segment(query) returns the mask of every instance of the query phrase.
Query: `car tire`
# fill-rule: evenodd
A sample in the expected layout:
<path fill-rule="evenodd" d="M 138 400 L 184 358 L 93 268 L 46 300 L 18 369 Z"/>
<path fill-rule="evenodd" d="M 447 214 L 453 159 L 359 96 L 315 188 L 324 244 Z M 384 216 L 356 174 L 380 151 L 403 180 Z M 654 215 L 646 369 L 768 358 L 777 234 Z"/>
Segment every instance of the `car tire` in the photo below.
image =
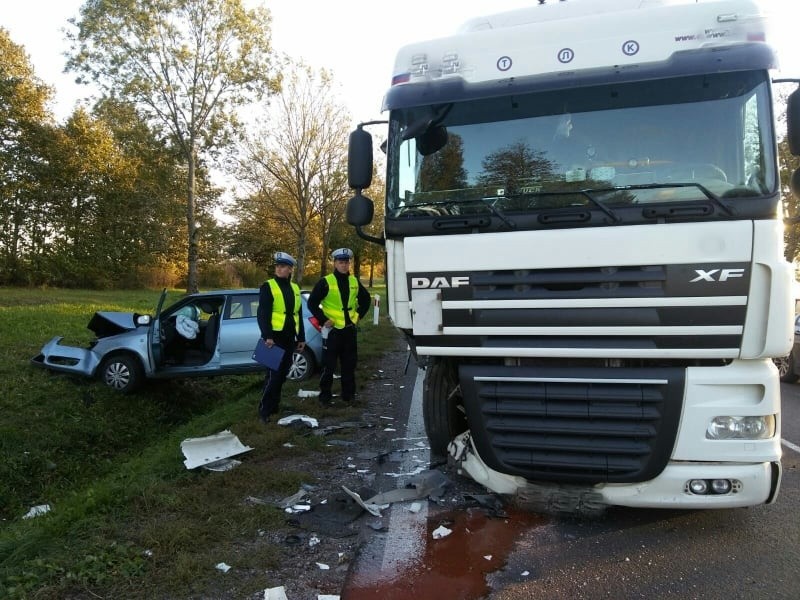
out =
<path fill-rule="evenodd" d="M 115 354 L 103 360 L 99 371 L 100 377 L 104 384 L 116 391 L 126 394 L 134 391 L 140 387 L 144 377 L 141 365 L 137 358 L 129 354 Z"/>
<path fill-rule="evenodd" d="M 310 349 L 306 348 L 301 352 L 294 351 L 293 355 L 293 359 L 287 375 L 287 379 L 300 382 L 308 380 L 314 372 L 315 368 L 315 361 L 313 353 Z"/>
<path fill-rule="evenodd" d="M 774 358 L 773 361 L 775 365 L 778 369 L 780 381 L 786 383 L 793 383 L 797 381 L 798 377 L 793 368 L 794 358 L 792 352 L 790 354 L 780 358 Z"/>
<path fill-rule="evenodd" d="M 426 371 L 423 390 L 423 413 L 425 428 L 430 444 L 430 451 L 433 456 L 442 457 L 446 456 L 449 443 L 457 435 L 467 430 L 468 426 L 464 410 L 456 371 L 454 366 L 448 361 L 437 361 L 430 365 Z"/>

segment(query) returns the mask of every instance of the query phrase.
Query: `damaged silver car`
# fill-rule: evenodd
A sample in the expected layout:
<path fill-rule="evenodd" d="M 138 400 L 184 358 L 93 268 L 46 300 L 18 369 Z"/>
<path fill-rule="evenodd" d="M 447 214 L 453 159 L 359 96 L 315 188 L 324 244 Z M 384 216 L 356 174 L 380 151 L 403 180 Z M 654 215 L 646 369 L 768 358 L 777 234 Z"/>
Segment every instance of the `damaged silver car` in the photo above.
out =
<path fill-rule="evenodd" d="M 57 336 L 45 344 L 40 353 L 32 359 L 32 364 L 56 371 L 100 378 L 106 385 L 120 392 L 129 393 L 139 388 L 145 379 L 165 379 L 263 372 L 264 368 L 252 359 L 253 350 L 260 335 L 256 317 L 259 301 L 259 289 L 243 289 L 205 292 L 188 295 L 162 311 L 166 295 L 164 289 L 153 316 L 134 313 L 112 312 L 95 312 L 87 327 L 97 335 L 87 348 L 61 345 L 63 337 Z M 301 353 L 295 352 L 289 374 L 289 380 L 302 381 L 310 377 L 321 362 L 322 340 L 307 308 L 308 291 L 301 294 L 307 348 Z"/>

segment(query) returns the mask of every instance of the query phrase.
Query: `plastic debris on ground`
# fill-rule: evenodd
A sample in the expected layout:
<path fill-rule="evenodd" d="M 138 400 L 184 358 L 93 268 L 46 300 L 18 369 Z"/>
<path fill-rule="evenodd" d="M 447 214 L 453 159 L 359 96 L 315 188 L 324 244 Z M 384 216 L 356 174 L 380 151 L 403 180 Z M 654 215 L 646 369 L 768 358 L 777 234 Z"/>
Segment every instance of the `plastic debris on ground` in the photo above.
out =
<path fill-rule="evenodd" d="M 44 504 L 42 505 L 38 505 L 31 507 L 27 513 L 21 518 L 28 519 L 43 515 L 50 512 L 51 508 L 49 504 Z"/>
<path fill-rule="evenodd" d="M 283 426 L 291 425 L 295 423 L 302 423 L 312 428 L 317 428 L 319 425 L 318 420 L 314 418 L 307 415 L 295 414 L 282 418 L 277 421 L 277 424 Z"/>
<path fill-rule="evenodd" d="M 217 564 L 215 568 L 223 572 L 223 573 L 227 573 L 231 568 L 230 566 L 223 562 L 221 562 Z"/>
<path fill-rule="evenodd" d="M 317 397 L 320 395 L 320 391 L 306 390 L 300 389 L 297 394 L 297 397 L 302 398 Z"/>
<path fill-rule="evenodd" d="M 282 508 L 286 508 L 296 504 L 302 501 L 307 499 L 308 491 L 302 488 L 294 494 L 285 498 L 278 502 L 278 506 Z"/>
<path fill-rule="evenodd" d="M 330 566 L 326 564 L 317 562 L 318 563 L 316 563 L 320 570 L 329 570 L 330 568 Z"/>
<path fill-rule="evenodd" d="M 381 510 L 389 507 L 389 504 L 380 505 L 372 503 L 365 502 L 358 493 L 350 490 L 346 486 L 342 486 L 342 488 L 350 497 L 354 499 L 359 506 L 374 516 L 378 517 L 382 517 Z"/>
<path fill-rule="evenodd" d="M 204 465 L 203 466 L 204 469 L 216 472 L 223 472 L 231 470 L 241 464 L 240 460 L 229 458 L 225 459 Z"/>
<path fill-rule="evenodd" d="M 243 445 L 235 434 L 227 430 L 206 437 L 184 439 L 181 445 L 181 449 L 186 459 L 183 464 L 190 470 L 201 466 L 210 465 L 239 454 L 252 450 L 253 448 Z"/>
<path fill-rule="evenodd" d="M 447 529 L 449 528 L 442 526 L 438 526 L 432 533 L 433 539 L 441 539 L 451 534 L 453 530 Z"/>
<path fill-rule="evenodd" d="M 264 592 L 264 600 L 288 600 L 286 595 L 284 586 L 280 586 L 267 589 Z"/>

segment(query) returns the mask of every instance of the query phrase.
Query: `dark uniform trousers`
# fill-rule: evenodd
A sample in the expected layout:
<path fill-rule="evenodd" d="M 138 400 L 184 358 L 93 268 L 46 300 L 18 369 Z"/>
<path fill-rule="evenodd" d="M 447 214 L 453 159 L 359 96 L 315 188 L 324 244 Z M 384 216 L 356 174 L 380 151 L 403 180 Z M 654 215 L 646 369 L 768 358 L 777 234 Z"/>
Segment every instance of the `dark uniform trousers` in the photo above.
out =
<path fill-rule="evenodd" d="M 340 362 L 341 370 L 341 379 L 342 399 L 349 402 L 355 398 L 355 369 L 357 362 L 357 329 L 353 324 L 342 329 L 331 329 L 328 335 L 327 342 L 323 350 L 323 368 L 320 379 L 320 402 L 325 403 L 330 403 L 332 395 L 331 391 L 334 373 L 338 362 Z"/>
<path fill-rule="evenodd" d="M 288 375 L 293 359 L 294 345 L 295 347 L 294 339 L 282 333 L 275 333 L 273 340 L 275 344 L 285 350 L 283 357 L 279 366 L 278 370 L 267 369 L 262 396 L 259 406 L 259 415 L 262 420 L 266 420 L 272 415 L 277 413 L 281 396 L 282 387 Z"/>

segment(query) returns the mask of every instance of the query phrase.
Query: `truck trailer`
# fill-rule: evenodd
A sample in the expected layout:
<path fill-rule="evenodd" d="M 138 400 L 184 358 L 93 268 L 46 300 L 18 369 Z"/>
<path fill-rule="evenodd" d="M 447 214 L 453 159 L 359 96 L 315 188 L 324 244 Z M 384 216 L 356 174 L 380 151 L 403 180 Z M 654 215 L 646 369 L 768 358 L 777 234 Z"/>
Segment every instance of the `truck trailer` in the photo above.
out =
<path fill-rule="evenodd" d="M 559 508 L 603 507 L 728 508 L 774 502 L 781 482 L 780 385 L 772 358 L 787 355 L 793 337 L 793 270 L 783 256 L 783 225 L 771 72 L 777 65 L 762 5 L 750 0 L 566 0 L 468 20 L 454 36 L 411 44 L 399 50 L 383 108 L 387 113 L 385 218 L 381 238 L 364 233 L 375 206 L 362 192 L 370 186 L 373 172 L 373 139 L 364 122 L 350 135 L 348 220 L 363 237 L 385 245 L 389 315 L 425 369 L 423 415 L 433 454 L 449 455 L 466 474 L 493 491 Z M 800 153 L 798 93 L 788 101 L 788 133 L 793 152 Z"/>

